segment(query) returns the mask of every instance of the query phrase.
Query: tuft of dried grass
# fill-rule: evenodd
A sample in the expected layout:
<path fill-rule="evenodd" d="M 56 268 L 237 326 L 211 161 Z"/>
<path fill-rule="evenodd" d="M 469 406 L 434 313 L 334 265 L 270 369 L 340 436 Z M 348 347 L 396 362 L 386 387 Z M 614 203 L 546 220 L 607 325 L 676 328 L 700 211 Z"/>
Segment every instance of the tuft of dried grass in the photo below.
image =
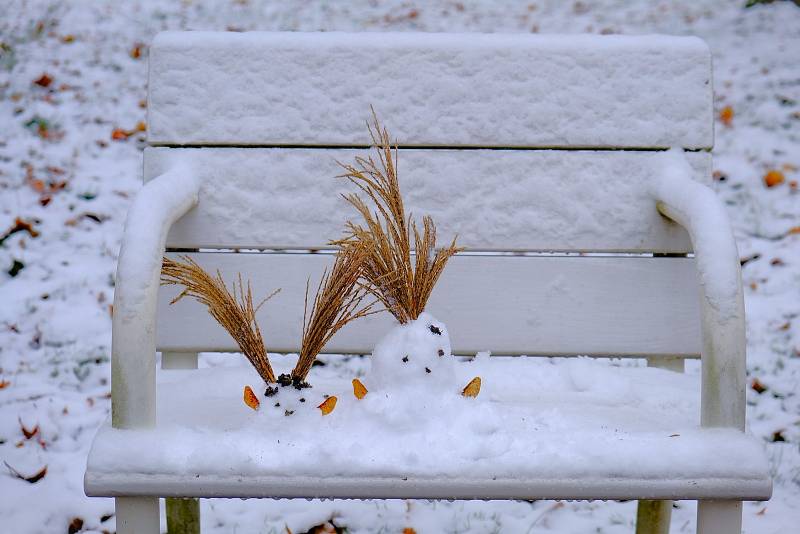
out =
<path fill-rule="evenodd" d="M 424 216 L 421 235 L 411 215 L 406 215 L 397 175 L 398 150 L 395 145 L 393 154 L 388 131 L 382 127 L 373 109 L 373 122 L 367 125 L 378 158 L 377 162 L 371 157 L 356 157 L 354 165 L 339 163 L 346 172 L 339 177 L 349 179 L 370 201 L 371 206 L 357 193 L 343 194 L 344 199 L 355 208 L 363 220 L 363 224 L 347 221 L 345 238 L 330 243 L 340 247 L 344 251 L 354 247 L 362 247 L 367 251 L 361 274 L 367 289 L 403 324 L 416 319 L 423 312 L 432 291 L 450 257 L 462 249 L 456 246 L 456 238 L 446 247 L 436 249 L 436 228 L 431 216 Z M 416 259 L 411 258 L 412 242 Z"/>
<path fill-rule="evenodd" d="M 185 288 L 170 304 L 175 303 L 187 295 L 207 306 L 209 312 L 219 324 L 226 329 L 250 362 L 265 382 L 272 383 L 277 381 L 268 359 L 267 352 L 260 330 L 256 321 L 256 314 L 262 305 L 279 291 L 277 290 L 262 300 L 258 305 L 254 305 L 249 281 L 245 287 L 240 273 L 237 282 L 233 283 L 232 291 L 229 291 L 220 272 L 214 277 L 201 268 L 193 259 L 187 256 L 181 256 L 182 262 L 163 257 L 161 281 L 163 285 L 181 285 Z"/>
<path fill-rule="evenodd" d="M 330 272 L 326 269 L 320 280 L 314 300 L 311 306 L 309 319 L 309 281 L 306 288 L 302 341 L 298 362 L 292 372 L 292 381 L 296 384 L 302 383 L 310 371 L 314 361 L 327 343 L 340 329 L 350 322 L 382 310 L 373 310 L 374 302 L 362 305 L 367 294 L 359 282 L 363 265 L 367 257 L 367 250 L 363 247 L 355 245 L 344 248 L 337 253 L 334 264 Z"/>

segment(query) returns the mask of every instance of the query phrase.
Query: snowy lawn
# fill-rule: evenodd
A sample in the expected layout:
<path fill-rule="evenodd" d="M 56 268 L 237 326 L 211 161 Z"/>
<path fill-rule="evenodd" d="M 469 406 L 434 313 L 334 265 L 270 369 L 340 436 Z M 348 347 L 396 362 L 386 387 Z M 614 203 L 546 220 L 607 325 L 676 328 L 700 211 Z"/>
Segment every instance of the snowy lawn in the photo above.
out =
<path fill-rule="evenodd" d="M 90 441 L 109 413 L 110 304 L 113 298 L 113 275 L 125 211 L 141 182 L 141 151 L 144 145 L 147 44 L 156 32 L 168 29 L 403 30 L 694 34 L 706 38 L 713 52 L 717 112 L 714 187 L 730 209 L 742 260 L 748 323 L 748 425 L 768 458 L 776 486 L 771 502 L 744 504 L 744 531 L 755 534 L 792 531 L 800 518 L 800 410 L 797 394 L 800 377 L 800 164 L 800 9 L 786 1 L 744 10 L 745 1 L 625 2 L 460 2 L 356 1 L 349 4 L 228 1 L 209 7 L 190 2 L 74 2 L 10 0 L 3 3 L 0 24 L 0 312 L 0 457 L 8 466 L 0 466 L 0 515 L 4 532 L 114 531 L 113 500 L 85 498 L 82 478 Z M 633 532 L 635 502 L 495 502 L 203 500 L 202 519 L 204 532 L 301 532 L 330 519 L 350 532 L 398 532 L 410 527 L 419 532 Z M 647 373 L 638 362 L 578 361 L 544 364 L 554 391 L 576 376 L 615 376 L 609 366 L 620 366 L 634 388 Z M 347 383 L 364 361 L 328 358 L 324 372 Z M 694 503 L 680 501 L 673 512 L 672 532 L 693 532 Z M 241 367 L 239 356 L 203 355 L 201 366 Z M 697 362 L 689 365 L 687 381 L 697 381 Z"/>

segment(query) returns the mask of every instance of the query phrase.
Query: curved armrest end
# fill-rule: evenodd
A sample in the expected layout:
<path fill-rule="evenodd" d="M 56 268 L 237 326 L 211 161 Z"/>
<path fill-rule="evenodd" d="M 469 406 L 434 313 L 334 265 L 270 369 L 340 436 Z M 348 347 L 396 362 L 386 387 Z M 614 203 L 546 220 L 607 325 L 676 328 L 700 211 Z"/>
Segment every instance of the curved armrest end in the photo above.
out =
<path fill-rule="evenodd" d="M 698 270 L 701 292 L 702 340 L 702 396 L 701 421 L 703 426 L 720 426 L 744 429 L 745 417 L 746 344 L 744 307 L 739 256 L 732 230 L 724 205 L 710 188 L 693 180 L 690 168 L 681 151 L 673 149 L 665 154 L 664 172 L 653 181 L 653 193 L 659 212 L 686 228 L 692 241 Z"/>
<path fill-rule="evenodd" d="M 186 166 L 179 165 L 144 185 L 136 197 L 127 215 L 117 267 L 112 326 L 112 426 L 119 428 L 146 427 L 155 425 L 155 314 L 161 267 L 167 234 L 172 224 L 197 204 L 200 186 L 199 181 Z"/>

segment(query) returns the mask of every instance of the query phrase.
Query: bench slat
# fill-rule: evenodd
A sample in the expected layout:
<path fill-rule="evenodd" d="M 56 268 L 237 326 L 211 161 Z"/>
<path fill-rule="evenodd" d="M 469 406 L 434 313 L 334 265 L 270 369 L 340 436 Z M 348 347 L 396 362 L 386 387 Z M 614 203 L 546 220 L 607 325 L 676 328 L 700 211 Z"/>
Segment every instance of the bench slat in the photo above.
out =
<path fill-rule="evenodd" d="M 444 242 L 457 232 L 460 244 L 474 250 L 685 252 L 692 251 L 687 232 L 659 214 L 649 194 L 650 180 L 660 172 L 663 157 L 661 152 L 594 151 L 416 150 L 400 150 L 398 169 L 408 212 L 433 215 Z M 176 223 L 168 237 L 168 248 L 325 248 L 327 241 L 341 235 L 345 219 L 355 213 L 339 195 L 356 189 L 338 176 L 343 172 L 335 161 L 352 162 L 355 156 L 369 154 L 366 150 L 329 149 L 201 148 L 147 148 L 143 175 L 147 181 L 168 170 L 175 161 L 188 161 L 204 182 L 198 207 Z M 698 181 L 710 182 L 711 156 L 707 153 L 686 153 Z"/>
<path fill-rule="evenodd" d="M 455 353 L 471 354 L 488 349 L 497 354 L 588 355 L 671 355 L 696 356 L 700 350 L 700 329 L 698 288 L 693 258 L 507 256 L 461 255 L 452 258 L 433 294 L 427 310 L 448 325 Z M 258 318 L 269 351 L 296 352 L 299 346 L 306 281 L 310 275 L 313 288 L 324 268 L 332 263 L 333 254 L 279 253 L 199 253 L 190 255 L 211 273 L 219 269 L 230 283 L 240 274 L 252 282 L 255 299 L 281 287 L 282 291 L 262 307 Z M 167 303 L 179 292 L 176 287 L 162 287 L 159 293 L 157 347 L 164 351 L 237 351 L 236 345 L 224 330 L 216 324 L 203 307 L 187 297 L 172 306 Z M 379 314 L 348 325 L 331 340 L 324 352 L 369 354 L 377 340 L 391 328 L 394 320 L 387 314 Z"/>
<path fill-rule="evenodd" d="M 85 493 L 93 497 L 107 497 L 137 495 L 150 496 L 252 498 L 256 497 L 271 498 L 420 499 L 521 499 L 525 500 L 548 499 L 574 499 L 597 500 L 622 499 L 652 499 L 683 500 L 710 499 L 767 500 L 772 495 L 772 482 L 767 474 L 757 479 L 735 475 L 725 478 L 640 478 L 588 479 L 584 477 L 562 478 L 491 479 L 447 478 L 360 477 L 362 478 L 276 476 L 185 474 L 169 476 L 147 473 L 96 473 L 88 469 L 85 481 Z"/>
<path fill-rule="evenodd" d="M 403 146 L 552 147 L 661 147 L 710 148 L 713 144 L 711 55 L 703 40 L 691 37 L 643 36 L 558 36 L 477 34 L 327 33 L 249 33 L 168 32 L 157 35 L 150 50 L 148 136 L 151 144 L 206 145 L 248 145 L 363 146 L 369 143 L 364 124 L 372 104 Z"/>

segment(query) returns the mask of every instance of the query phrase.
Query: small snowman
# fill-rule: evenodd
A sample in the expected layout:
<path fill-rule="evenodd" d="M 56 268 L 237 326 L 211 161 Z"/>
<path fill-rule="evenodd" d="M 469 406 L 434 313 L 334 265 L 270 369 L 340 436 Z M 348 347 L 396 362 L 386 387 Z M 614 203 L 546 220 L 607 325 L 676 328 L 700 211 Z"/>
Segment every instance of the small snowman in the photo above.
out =
<path fill-rule="evenodd" d="M 450 339 L 446 326 L 431 315 L 423 311 L 416 320 L 395 327 L 377 343 L 372 353 L 370 370 L 365 378 L 368 389 L 377 391 L 402 389 L 412 385 L 424 384 L 441 391 L 457 390 L 454 361 L 451 351 Z"/>
<path fill-rule="evenodd" d="M 397 149 L 393 150 L 387 130 L 381 127 L 373 109 L 373 123 L 367 123 L 378 159 L 357 157 L 354 165 L 342 165 L 345 172 L 342 176 L 351 182 L 365 197 L 353 192 L 342 196 L 358 212 L 361 221 L 347 221 L 345 238 L 330 243 L 343 249 L 362 247 L 368 253 L 362 268 L 361 283 L 400 323 L 376 344 L 371 357 L 371 368 L 364 378 L 366 384 L 357 379 L 353 380 L 354 394 L 360 399 L 369 391 L 400 392 L 412 397 L 419 386 L 442 392 L 472 396 L 463 385 L 457 384 L 454 361 L 448 331 L 444 324 L 425 311 L 426 304 L 449 259 L 459 251 L 455 238 L 446 246 L 436 248 L 436 227 L 431 216 L 424 216 L 420 226 L 405 211 L 396 171 Z"/>

